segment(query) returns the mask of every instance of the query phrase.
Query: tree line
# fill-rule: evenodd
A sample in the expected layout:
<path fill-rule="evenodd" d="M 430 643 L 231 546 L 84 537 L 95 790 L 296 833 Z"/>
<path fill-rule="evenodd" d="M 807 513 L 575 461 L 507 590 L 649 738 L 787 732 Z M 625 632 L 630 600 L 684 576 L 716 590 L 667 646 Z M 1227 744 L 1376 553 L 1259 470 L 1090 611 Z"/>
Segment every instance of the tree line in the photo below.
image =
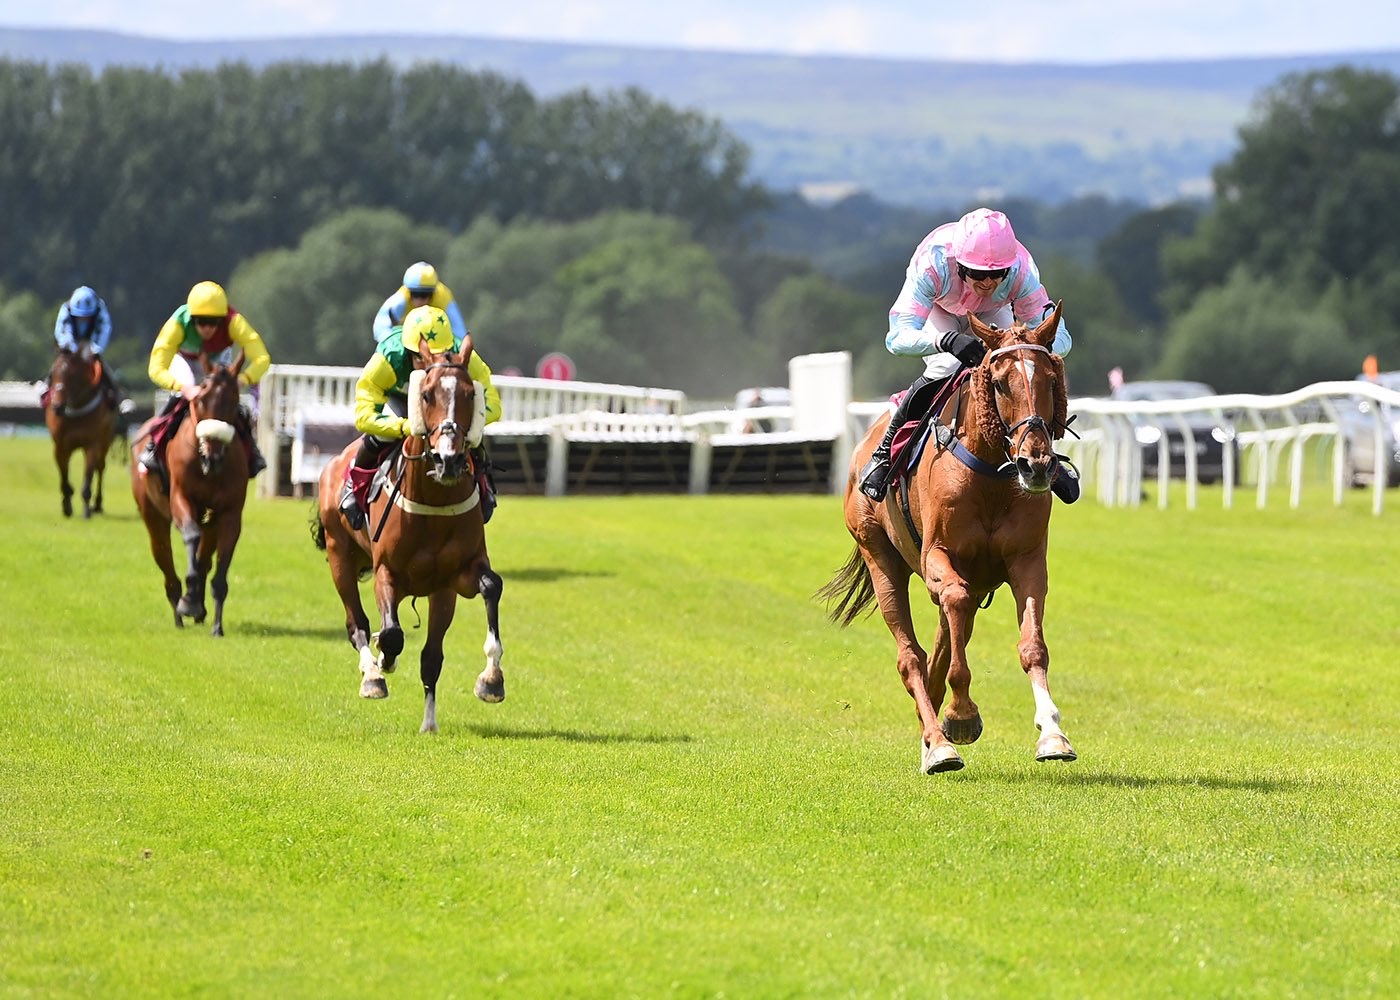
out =
<path fill-rule="evenodd" d="M 223 280 L 282 362 L 359 365 L 372 347 L 368 323 L 411 260 L 431 259 L 454 290 L 492 366 L 526 370 L 547 350 L 568 351 L 588 379 L 671 386 L 710 396 L 786 378 L 786 358 L 809 351 L 851 349 L 857 356 L 857 392 L 869 396 L 908 383 L 913 363 L 884 354 L 883 327 L 910 253 L 928 229 L 974 206 L 915 211 L 858 197 L 824 209 L 749 182 L 746 148 L 717 122 L 632 91 L 541 100 L 511 80 L 429 63 L 400 71 L 387 64 L 278 64 L 256 72 L 238 64 L 185 73 L 0 63 L 0 376 L 35 378 L 47 368 L 53 312 L 72 286 L 91 283 L 110 301 L 120 337 L 112 355 L 139 386 L 153 332 L 197 279 Z M 1138 377 L 1201 377 L 1225 391 L 1283 391 L 1321 378 L 1351 377 L 1369 352 L 1400 368 L 1400 84 L 1386 73 L 1345 68 L 1287 76 L 1260 95 L 1234 156 L 1214 169 L 1215 199 L 1148 207 L 1087 196 L 1054 206 L 1014 198 L 999 202 L 1036 258 L 1051 297 L 1063 298 L 1076 342 L 1067 364 L 1074 392 L 1100 394 L 1111 366 Z"/>

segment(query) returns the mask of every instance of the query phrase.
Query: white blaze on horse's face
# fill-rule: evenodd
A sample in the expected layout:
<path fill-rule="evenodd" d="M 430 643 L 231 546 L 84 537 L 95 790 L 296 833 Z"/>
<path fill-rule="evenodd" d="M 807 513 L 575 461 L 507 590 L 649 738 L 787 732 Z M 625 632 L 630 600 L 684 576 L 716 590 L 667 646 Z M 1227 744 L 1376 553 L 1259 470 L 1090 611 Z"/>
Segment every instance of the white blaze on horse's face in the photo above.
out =
<path fill-rule="evenodd" d="M 446 413 L 444 419 L 441 423 L 456 425 L 455 409 L 458 380 L 455 375 L 445 374 L 440 379 L 440 389 L 446 398 Z M 438 436 L 435 446 L 437 454 L 445 458 L 455 455 L 457 451 L 455 435 L 443 434 Z"/>

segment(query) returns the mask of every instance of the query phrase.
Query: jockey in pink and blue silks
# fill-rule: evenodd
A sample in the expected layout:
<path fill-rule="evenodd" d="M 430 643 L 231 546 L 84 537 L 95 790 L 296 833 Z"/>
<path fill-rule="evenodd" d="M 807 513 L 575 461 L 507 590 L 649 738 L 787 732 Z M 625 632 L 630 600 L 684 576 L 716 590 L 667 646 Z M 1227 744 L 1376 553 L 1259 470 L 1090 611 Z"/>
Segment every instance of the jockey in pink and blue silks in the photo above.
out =
<path fill-rule="evenodd" d="M 859 490 L 873 500 L 883 501 L 889 485 L 892 442 L 899 428 L 922 413 L 948 378 L 965 366 L 979 365 L 986 350 L 981 340 L 970 332 L 969 314 L 988 324 L 1006 328 L 1017 322 L 1036 326 L 1053 308 L 1030 253 L 1016 238 L 1008 218 L 999 212 L 981 207 L 932 231 L 917 247 L 908 266 L 903 287 L 891 309 L 886 345 L 891 354 L 924 358 L 925 372 L 910 385 L 891 417 L 886 434 L 859 475 Z M 1066 466 L 1051 488 L 1068 504 L 1078 498 L 1078 483 Z M 1061 319 L 1052 348 L 1062 356 L 1071 350 L 1072 337 Z"/>

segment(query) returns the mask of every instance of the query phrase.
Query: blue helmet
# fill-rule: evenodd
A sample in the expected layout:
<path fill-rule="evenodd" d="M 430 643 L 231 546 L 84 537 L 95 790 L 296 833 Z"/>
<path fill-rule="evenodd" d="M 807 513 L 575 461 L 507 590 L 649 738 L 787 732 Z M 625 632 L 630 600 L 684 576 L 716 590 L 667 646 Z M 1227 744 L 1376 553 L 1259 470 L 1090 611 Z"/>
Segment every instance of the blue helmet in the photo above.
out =
<path fill-rule="evenodd" d="M 74 317 L 83 318 L 95 316 L 98 310 L 98 297 L 94 290 L 86 285 L 76 289 L 72 294 L 68 302 L 69 314 Z"/>

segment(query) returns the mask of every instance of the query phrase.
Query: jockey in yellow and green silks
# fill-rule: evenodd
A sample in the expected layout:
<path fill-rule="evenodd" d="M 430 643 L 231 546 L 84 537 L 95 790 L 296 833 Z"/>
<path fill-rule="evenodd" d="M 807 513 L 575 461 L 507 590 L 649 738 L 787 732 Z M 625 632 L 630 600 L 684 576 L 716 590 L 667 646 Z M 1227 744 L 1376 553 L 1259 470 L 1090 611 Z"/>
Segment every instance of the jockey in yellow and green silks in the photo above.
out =
<path fill-rule="evenodd" d="M 355 530 L 364 525 L 364 498 L 385 447 L 410 435 L 407 406 L 408 383 L 421 347 L 426 344 L 432 352 L 460 351 L 463 341 L 452 328 L 446 313 L 435 306 L 420 306 L 408 311 L 402 326 L 395 326 L 379 344 L 357 379 L 354 418 L 356 429 L 364 434 L 347 478 L 339 507 Z M 480 385 L 484 401 L 484 421 L 487 425 L 500 419 L 502 410 L 498 391 L 493 384 L 491 369 L 474 349 L 468 361 L 468 377 Z M 483 445 L 472 450 L 481 496 L 483 519 L 488 521 L 496 503 L 489 477 L 489 464 Z"/>
<path fill-rule="evenodd" d="M 186 303 L 176 309 L 158 332 L 148 363 L 148 375 L 154 384 L 179 395 L 167 403 L 164 413 L 171 413 L 178 398 L 193 399 L 205 374 L 200 359 L 202 353 L 211 364 L 231 364 L 239 350 L 245 357 L 238 379 L 243 385 L 255 386 L 272 363 L 270 355 L 261 337 L 244 316 L 230 306 L 224 288 L 212 281 L 202 281 L 191 288 Z M 252 414 L 244 407 L 239 432 L 248 451 L 250 475 L 254 475 L 267 465 L 253 441 Z M 154 434 L 140 460 L 150 470 L 155 472 Z"/>
<path fill-rule="evenodd" d="M 456 340 L 463 341 L 470 331 L 450 288 L 440 280 L 434 266 L 424 261 L 419 261 L 406 268 L 401 287 L 389 296 L 381 306 L 373 322 L 373 335 L 376 343 L 382 342 L 398 326 L 404 322 L 408 311 L 419 306 L 429 305 L 444 311 Z"/>

